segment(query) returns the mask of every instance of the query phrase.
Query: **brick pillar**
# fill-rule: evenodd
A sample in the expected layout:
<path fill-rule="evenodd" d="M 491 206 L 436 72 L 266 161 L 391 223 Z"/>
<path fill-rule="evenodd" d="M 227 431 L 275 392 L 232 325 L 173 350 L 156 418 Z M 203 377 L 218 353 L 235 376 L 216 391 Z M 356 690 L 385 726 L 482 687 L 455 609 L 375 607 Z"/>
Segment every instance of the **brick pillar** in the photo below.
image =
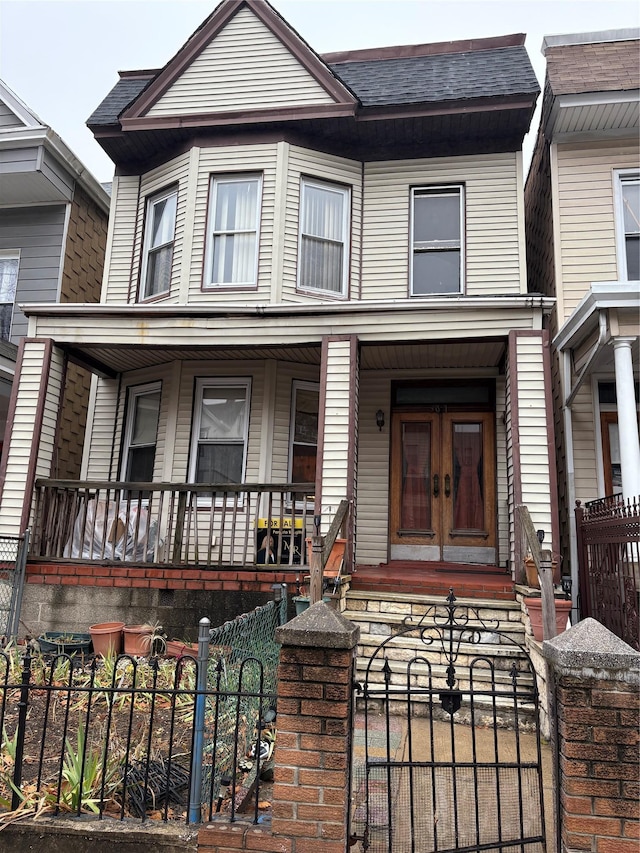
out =
<path fill-rule="evenodd" d="M 278 727 L 272 826 L 274 836 L 287 836 L 293 840 L 293 853 L 344 853 L 347 845 L 348 813 L 350 799 L 349 782 L 353 664 L 359 629 L 320 601 L 276 632 L 276 639 L 282 644 L 279 671 L 277 728 Z"/>
<path fill-rule="evenodd" d="M 637 853 L 640 848 L 640 792 L 638 762 L 640 736 L 640 655 L 595 620 L 588 618 L 543 645 L 543 653 L 548 662 L 555 686 L 558 763 L 560 853 L 587 851 L 591 853 Z"/>
<path fill-rule="evenodd" d="M 344 853 L 347 848 L 348 820 L 350 799 L 349 777 L 353 667 L 359 629 L 323 602 L 319 602 L 276 631 L 276 639 L 281 645 L 278 675 L 277 731 L 271 829 L 239 824 L 211 824 L 202 828 L 199 834 L 199 853 L 236 853 L 241 850 L 265 853 Z"/>

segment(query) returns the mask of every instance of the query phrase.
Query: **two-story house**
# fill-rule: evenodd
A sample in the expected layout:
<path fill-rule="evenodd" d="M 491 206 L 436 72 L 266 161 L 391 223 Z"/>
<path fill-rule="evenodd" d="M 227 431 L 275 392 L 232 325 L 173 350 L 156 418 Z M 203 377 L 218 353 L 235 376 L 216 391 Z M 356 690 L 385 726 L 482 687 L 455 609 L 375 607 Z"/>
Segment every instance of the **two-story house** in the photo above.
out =
<path fill-rule="evenodd" d="M 522 572 L 522 541 L 515 506 L 525 504 L 549 548 L 557 551 L 549 338 L 543 322 L 554 301 L 527 288 L 522 147 L 540 90 L 520 35 L 319 55 L 264 0 L 224 0 L 163 69 L 124 73 L 87 123 L 116 166 L 101 305 L 31 305 L 16 407 L 33 426 L 14 431 L 8 459 L 14 503 L 0 506 L 0 530 L 15 533 L 31 519 L 34 546 L 28 572 L 42 596 L 59 583 L 69 614 L 82 587 L 99 582 L 103 606 L 126 607 L 133 587 L 139 600 L 178 605 L 181 593 L 263 592 L 307 562 L 302 537 L 328 530 L 344 500 L 349 510 L 342 525 L 353 584 L 398 583 L 415 592 L 474 578 L 478 595 L 510 595 Z M 93 372 L 91 411 L 84 444 L 81 481 L 52 481 L 52 447 L 64 368 L 72 360 Z"/>
<path fill-rule="evenodd" d="M 553 296 L 557 302 L 548 322 L 553 346 L 553 386 L 561 515 L 562 551 L 570 560 L 575 602 L 578 592 L 578 566 L 574 507 L 577 500 L 584 504 L 617 494 L 637 505 L 640 492 L 640 451 L 638 427 L 638 392 L 640 309 L 640 34 L 638 29 L 549 36 L 542 43 L 547 65 L 541 122 L 525 192 L 530 289 Z M 604 594 L 618 598 L 620 591 L 611 588 Z"/>
<path fill-rule="evenodd" d="M 99 301 L 105 254 L 109 202 L 109 195 L 52 129 L 47 126 L 0 80 L 0 458 L 8 415 L 17 359 L 20 364 L 19 343 L 27 333 L 28 321 L 21 309 L 21 303 L 95 303 Z M 84 427 L 91 373 L 69 363 L 65 379 L 55 446 L 51 462 L 51 475 L 76 478 L 80 476 Z M 13 498 L 13 508 L 23 502 L 23 493 Z M 0 489 L 3 481 L 5 460 L 0 466 Z"/>

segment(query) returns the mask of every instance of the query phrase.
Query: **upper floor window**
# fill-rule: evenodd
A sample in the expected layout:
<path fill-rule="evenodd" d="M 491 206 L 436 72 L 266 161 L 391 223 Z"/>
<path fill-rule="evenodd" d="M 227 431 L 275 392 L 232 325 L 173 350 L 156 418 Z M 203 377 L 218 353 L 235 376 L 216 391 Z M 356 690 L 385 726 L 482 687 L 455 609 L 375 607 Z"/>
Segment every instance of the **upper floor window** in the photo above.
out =
<path fill-rule="evenodd" d="M 145 241 L 143 253 L 141 299 L 147 299 L 169 291 L 175 234 L 177 203 L 177 189 L 153 196 L 147 200 Z"/>
<path fill-rule="evenodd" d="M 197 483 L 242 483 L 244 479 L 248 436 L 250 381 L 233 379 L 225 380 L 197 379 L 196 389 L 190 471 L 191 481 Z"/>
<path fill-rule="evenodd" d="M 298 282 L 298 288 L 319 291 L 328 294 L 342 296 L 347 294 L 348 263 L 349 193 L 348 188 L 303 178 L 301 188 Z"/>
<path fill-rule="evenodd" d="M 619 274 L 622 279 L 629 281 L 640 281 L 640 175 L 631 173 L 618 173 L 618 184 L 617 188 L 618 202 L 618 254 Z"/>
<path fill-rule="evenodd" d="M 161 392 L 161 386 L 159 382 L 129 388 L 128 395 L 127 417 L 125 427 L 122 470 L 121 475 L 123 480 L 129 482 L 153 482 Z"/>
<path fill-rule="evenodd" d="M 0 252 L 0 340 L 10 340 L 14 304 L 17 285 L 19 261 L 19 252 Z"/>
<path fill-rule="evenodd" d="M 461 293 L 463 288 L 463 223 L 464 195 L 462 185 L 449 187 L 417 188 L 412 190 L 411 262 L 411 295 L 421 295 Z"/>
<path fill-rule="evenodd" d="M 208 219 L 209 227 L 204 286 L 255 286 L 257 282 L 259 225 L 260 221 L 261 177 L 257 175 L 212 176 Z"/>

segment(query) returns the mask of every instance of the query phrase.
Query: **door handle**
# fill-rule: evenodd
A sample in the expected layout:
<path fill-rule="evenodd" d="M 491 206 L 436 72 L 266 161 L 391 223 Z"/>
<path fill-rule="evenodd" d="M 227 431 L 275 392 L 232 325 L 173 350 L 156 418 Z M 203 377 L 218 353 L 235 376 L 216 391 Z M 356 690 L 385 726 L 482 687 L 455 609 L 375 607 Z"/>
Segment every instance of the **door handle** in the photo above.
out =
<path fill-rule="evenodd" d="M 439 477 L 437 474 L 434 474 L 433 479 L 433 493 L 434 497 L 438 497 L 440 488 Z"/>
<path fill-rule="evenodd" d="M 446 475 L 445 476 L 445 495 L 446 497 L 450 497 L 451 492 L 451 488 L 450 475 L 448 474 Z"/>

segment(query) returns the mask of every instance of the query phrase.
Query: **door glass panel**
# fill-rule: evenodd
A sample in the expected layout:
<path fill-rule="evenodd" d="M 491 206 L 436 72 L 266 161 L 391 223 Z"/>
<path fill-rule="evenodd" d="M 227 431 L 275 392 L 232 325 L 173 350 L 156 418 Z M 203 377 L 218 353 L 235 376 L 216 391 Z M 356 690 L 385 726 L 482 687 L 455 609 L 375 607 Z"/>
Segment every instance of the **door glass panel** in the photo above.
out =
<path fill-rule="evenodd" d="M 430 530 L 432 526 L 431 519 L 431 498 L 430 491 L 431 469 L 431 423 L 402 423 L 402 487 L 400 525 L 402 530 Z"/>
<path fill-rule="evenodd" d="M 453 423 L 452 455 L 453 459 L 453 525 L 455 530 L 484 530 L 483 461 L 483 423 Z"/>

